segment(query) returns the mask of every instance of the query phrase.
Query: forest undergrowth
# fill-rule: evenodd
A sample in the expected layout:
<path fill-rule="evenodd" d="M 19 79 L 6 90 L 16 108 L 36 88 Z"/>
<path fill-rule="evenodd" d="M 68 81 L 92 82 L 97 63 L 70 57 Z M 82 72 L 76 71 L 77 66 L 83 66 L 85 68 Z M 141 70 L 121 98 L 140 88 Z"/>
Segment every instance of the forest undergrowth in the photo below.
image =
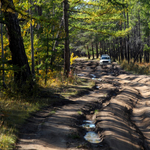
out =
<path fill-rule="evenodd" d="M 143 63 L 135 62 L 134 64 L 132 60 L 129 64 L 126 60 L 125 60 L 120 63 L 120 64 L 123 69 L 130 72 L 134 74 L 140 74 L 145 75 L 143 74 L 147 75 L 150 75 L 150 63 Z"/>

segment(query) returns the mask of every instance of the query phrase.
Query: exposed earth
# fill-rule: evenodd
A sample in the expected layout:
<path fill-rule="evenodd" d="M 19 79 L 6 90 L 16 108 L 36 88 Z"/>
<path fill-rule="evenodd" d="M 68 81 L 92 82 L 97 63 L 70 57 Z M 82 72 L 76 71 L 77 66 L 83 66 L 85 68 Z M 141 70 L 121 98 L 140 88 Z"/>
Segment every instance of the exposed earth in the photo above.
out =
<path fill-rule="evenodd" d="M 112 69 L 112 65 L 101 68 L 99 65 L 98 61 L 89 61 L 78 59 L 74 63 L 75 73 L 87 82 L 91 80 L 95 81 L 95 85 L 92 89 L 73 97 L 71 97 L 67 100 L 61 101 L 53 106 L 44 109 L 38 112 L 28 119 L 26 124 L 20 132 L 20 137 L 16 146 L 16 149 L 21 150 L 75 150 L 79 149 L 84 150 L 150 150 L 150 76 L 142 75 L 134 75 L 126 72 L 119 67 L 116 63 Z M 99 142 L 93 143 L 88 141 L 83 137 L 90 131 L 92 131 L 98 135 L 97 140 Z M 88 122 L 92 121 L 95 126 L 90 128 L 89 124 L 86 124 L 86 120 Z M 55 110 L 54 114 L 51 113 Z"/>

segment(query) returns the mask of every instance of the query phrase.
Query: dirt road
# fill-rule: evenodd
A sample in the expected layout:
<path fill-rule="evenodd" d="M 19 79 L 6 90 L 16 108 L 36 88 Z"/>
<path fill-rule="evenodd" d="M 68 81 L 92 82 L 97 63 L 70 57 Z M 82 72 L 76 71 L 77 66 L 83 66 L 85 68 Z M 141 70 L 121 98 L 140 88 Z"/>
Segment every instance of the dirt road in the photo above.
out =
<path fill-rule="evenodd" d="M 74 65 L 75 73 L 82 78 L 89 80 L 95 81 L 95 87 L 83 95 L 79 97 L 72 97 L 67 101 L 66 101 L 64 106 L 58 107 L 56 113 L 50 116 L 50 112 L 55 108 L 47 108 L 40 112 L 30 119 L 22 131 L 20 138 L 16 147 L 16 149 L 21 150 L 75 150 L 79 149 L 86 150 L 149 150 L 150 148 L 150 76 L 140 75 L 135 75 L 127 73 L 121 69 L 116 64 L 113 70 L 111 66 L 106 67 L 102 69 L 96 61 L 92 61 L 78 60 Z M 86 141 L 84 136 L 89 133 L 93 132 L 98 135 L 97 139 L 99 141 L 95 143 Z M 83 126 L 86 121 L 92 121 L 92 126 L 94 123 L 94 127 L 89 128 L 89 126 Z"/>

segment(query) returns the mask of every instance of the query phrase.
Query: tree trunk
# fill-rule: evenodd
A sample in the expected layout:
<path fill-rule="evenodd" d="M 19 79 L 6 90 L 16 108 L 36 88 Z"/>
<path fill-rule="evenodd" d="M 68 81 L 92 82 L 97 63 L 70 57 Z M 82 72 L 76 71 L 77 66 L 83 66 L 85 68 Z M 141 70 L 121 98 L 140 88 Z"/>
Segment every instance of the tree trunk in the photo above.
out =
<path fill-rule="evenodd" d="M 33 83 L 32 81 L 32 77 L 28 62 L 27 56 L 26 55 L 24 46 L 23 41 L 21 34 L 21 32 L 18 19 L 17 20 L 17 15 L 16 13 L 6 12 L 5 10 L 4 15 L 6 23 L 7 31 L 8 29 L 9 45 L 12 57 L 12 62 L 15 70 L 16 66 L 18 69 L 14 71 L 14 80 L 18 87 L 18 88 L 22 87 L 22 85 L 26 84 L 27 80 L 31 88 Z M 12 0 L 4 1 L 4 0 L 0 2 L 2 2 L 2 6 L 6 5 L 6 3 L 10 2 L 13 7 L 14 5 Z"/>
<path fill-rule="evenodd" d="M 111 42 L 110 40 L 109 47 L 109 54 L 111 58 Z"/>
<path fill-rule="evenodd" d="M 120 49 L 121 53 L 120 51 L 121 55 L 121 60 L 125 60 L 124 59 L 123 46 L 123 39 L 124 38 L 120 37 L 120 47 L 121 51 Z M 122 29 L 122 24 L 121 22 L 120 29 L 121 31 Z"/>
<path fill-rule="evenodd" d="M 36 52 L 35 61 L 36 66 L 37 66 L 42 62 L 40 62 L 40 56 L 38 56 L 38 54 L 39 48 L 36 48 L 35 54 Z M 38 6 L 36 6 L 36 8 L 35 6 L 36 12 L 38 15 L 39 16 L 43 15 L 42 14 L 42 7 Z M 39 22 L 37 25 L 37 30 L 39 31 L 41 27 Z M 39 68 L 37 67 L 36 72 L 38 75 L 39 73 Z M 40 35 L 38 32 L 37 35 L 38 41 L 40 37 Z M 37 79 L 37 78 L 36 77 L 36 79 Z"/>
<path fill-rule="evenodd" d="M 140 15 L 138 10 L 138 34 L 139 40 L 138 47 L 140 50 L 141 44 L 141 36 L 140 29 L 141 31 L 140 19 Z M 140 63 L 142 63 L 143 49 L 140 55 Z"/>
<path fill-rule="evenodd" d="M 101 56 L 101 42 L 99 42 L 99 53 Z"/>
<path fill-rule="evenodd" d="M 33 31 L 32 20 L 31 18 L 30 29 L 30 33 L 31 47 L 31 53 L 32 67 L 32 74 L 34 78 L 35 74 L 34 63 L 34 49 L 33 40 L 34 42 L 33 38 L 34 36 L 33 35 Z M 30 7 L 29 9 L 29 13 L 32 17 L 32 12 Z M 32 3 L 31 0 L 30 1 L 30 5 Z"/>
<path fill-rule="evenodd" d="M 126 40 L 127 39 L 126 36 L 123 40 L 124 44 L 124 50 L 125 58 L 127 61 L 127 53 Z M 126 22 L 124 22 L 124 31 L 126 28 Z M 124 18 L 126 18 L 125 11 L 122 13 L 124 14 Z"/>
<path fill-rule="evenodd" d="M 4 58 L 4 54 L 3 41 L 3 24 L 1 22 L 1 44 L 2 54 L 1 56 L 2 60 Z M 2 74 L 2 81 L 3 83 L 2 84 L 4 88 L 5 86 L 5 79 L 4 66 L 3 60 L 2 61 L 2 69 L 3 67 Z M 2 10 L 1 12 L 1 17 L 2 15 Z"/>
<path fill-rule="evenodd" d="M 103 41 L 102 50 L 102 54 L 105 54 L 105 41 Z"/>
<path fill-rule="evenodd" d="M 135 62 L 135 57 L 138 62 L 138 58 L 136 58 L 137 51 L 136 53 L 137 49 L 136 40 L 136 30 L 137 30 L 135 25 L 133 32 L 134 32 L 133 39 L 133 54 L 134 60 Z"/>
<path fill-rule="evenodd" d="M 134 64 L 137 60 L 139 55 L 143 50 L 143 47 L 145 46 L 141 46 L 141 47 L 137 53 L 134 60 Z"/>
<path fill-rule="evenodd" d="M 94 54 L 93 43 L 92 44 L 92 51 L 93 61 L 94 59 Z"/>
<path fill-rule="evenodd" d="M 48 33 L 47 35 L 47 51 L 46 60 L 45 64 L 46 62 L 45 66 L 46 65 L 45 69 L 46 69 L 45 82 L 45 86 L 47 84 L 47 80 L 48 68 L 48 61 L 47 63 L 48 59 L 49 55 L 48 57 L 49 48 L 48 37 Z"/>
<path fill-rule="evenodd" d="M 64 21 L 65 35 L 65 42 L 64 57 L 64 72 L 66 76 L 67 77 L 68 77 L 70 69 L 70 57 L 69 42 L 69 36 L 68 21 L 68 11 L 67 13 L 69 5 L 68 4 L 68 0 L 64 0 L 63 3 L 63 7 L 64 11 L 63 9 L 64 15 Z"/>
<path fill-rule="evenodd" d="M 99 56 L 98 49 L 98 43 L 96 41 L 96 58 L 100 57 Z"/>
<path fill-rule="evenodd" d="M 150 52 L 148 50 L 147 54 L 148 52 L 147 57 L 147 58 L 146 62 L 149 63 L 150 56 Z M 148 46 L 150 46 L 150 34 L 148 37 Z"/>
<path fill-rule="evenodd" d="M 88 44 L 87 47 L 88 55 L 88 59 L 90 59 L 90 53 L 88 48 Z"/>
<path fill-rule="evenodd" d="M 127 46 L 128 58 L 128 65 L 130 60 L 130 56 L 129 43 L 129 35 L 128 33 L 127 40 Z M 129 13 L 127 11 L 127 26 L 129 29 Z"/>

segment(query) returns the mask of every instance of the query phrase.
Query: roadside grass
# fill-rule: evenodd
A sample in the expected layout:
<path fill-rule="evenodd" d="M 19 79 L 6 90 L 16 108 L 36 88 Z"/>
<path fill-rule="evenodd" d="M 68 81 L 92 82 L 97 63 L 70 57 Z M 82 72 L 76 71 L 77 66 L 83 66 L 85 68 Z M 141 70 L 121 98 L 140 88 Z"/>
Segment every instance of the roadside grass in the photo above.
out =
<path fill-rule="evenodd" d="M 69 77 L 69 78 L 62 81 L 61 81 L 58 79 L 56 79 L 53 83 L 50 81 L 48 81 L 46 86 L 45 86 L 43 81 L 39 83 L 41 84 L 39 85 L 42 85 L 42 87 L 45 87 L 45 90 L 48 90 L 56 94 L 56 93 L 59 94 L 65 98 L 70 98 L 68 97 L 73 96 L 79 94 L 81 92 L 87 91 L 88 90 L 94 86 L 95 84 L 95 82 L 94 81 L 90 81 L 86 79 L 77 77 L 78 76 L 75 76 L 71 77 L 73 76 Z"/>
<path fill-rule="evenodd" d="M 141 74 L 150 75 L 150 63 L 139 63 L 135 62 L 135 65 L 132 61 L 128 64 L 129 63 L 125 60 L 120 63 L 121 67 L 127 71 L 128 71 L 134 74 Z"/>
<path fill-rule="evenodd" d="M 44 94 L 48 94 L 47 96 L 43 97 L 39 97 L 39 95 L 38 94 L 31 97 L 31 96 L 24 97 L 13 95 L 7 95 L 7 91 L 3 91 L 2 93 L 6 93 L 4 95 L 0 97 L 0 149 L 5 150 L 13 150 L 14 147 L 16 142 L 18 133 L 19 133 L 19 129 L 30 115 L 30 114 L 39 110 L 43 107 L 46 106 L 50 106 L 55 100 L 56 102 L 58 98 L 54 98 L 48 95 L 51 95 L 59 94 L 59 95 L 65 98 L 69 98 L 70 96 L 78 94 L 78 92 L 83 91 L 84 91 L 90 88 L 94 85 L 94 81 L 87 81 L 86 79 L 82 79 L 75 76 L 71 76 L 67 79 L 63 80 L 58 78 L 51 80 L 51 79 L 47 81 L 47 85 L 46 86 L 44 80 L 40 80 L 38 84 L 40 85 L 41 92 L 43 91 Z M 51 114 L 56 112 L 50 112 Z"/>
<path fill-rule="evenodd" d="M 0 116 L 1 114 L 0 121 L 0 141 L 0 148 L 3 150 L 8 149 L 12 149 L 15 142 L 17 138 L 18 129 L 27 117 L 29 117 L 29 114 L 34 111 L 38 110 L 38 105 L 36 104 L 30 103 L 20 99 L 21 100 L 17 100 L 9 98 L 10 99 L 1 98 L 0 101 Z"/>

